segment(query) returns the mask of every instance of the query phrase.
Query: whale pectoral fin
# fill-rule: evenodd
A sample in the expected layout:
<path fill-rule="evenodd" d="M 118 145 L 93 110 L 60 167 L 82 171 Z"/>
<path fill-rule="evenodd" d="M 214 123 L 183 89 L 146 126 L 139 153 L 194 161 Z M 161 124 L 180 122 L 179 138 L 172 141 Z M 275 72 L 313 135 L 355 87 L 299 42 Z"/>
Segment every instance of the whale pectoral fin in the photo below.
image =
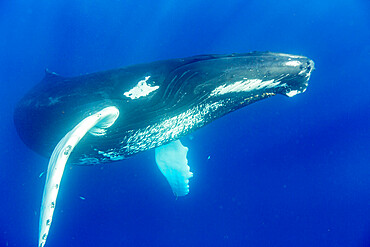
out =
<path fill-rule="evenodd" d="M 188 164 L 187 157 L 188 148 L 183 146 L 179 140 L 178 140 L 165 145 L 155 148 L 155 156 L 156 162 L 161 172 L 165 176 L 169 183 L 172 189 L 173 193 L 177 196 L 186 196 L 189 192 L 189 180 L 193 175 Z"/>
<path fill-rule="evenodd" d="M 89 131 L 93 134 L 102 134 L 104 129 L 110 127 L 118 117 L 119 113 L 118 109 L 115 107 L 107 107 L 95 114 L 91 115 L 83 120 L 72 130 L 65 135 L 57 145 L 54 150 L 49 161 L 46 180 L 43 195 L 40 213 L 39 230 L 39 247 L 44 247 L 51 224 L 61 180 L 67 160 L 74 148 L 85 135 Z"/>

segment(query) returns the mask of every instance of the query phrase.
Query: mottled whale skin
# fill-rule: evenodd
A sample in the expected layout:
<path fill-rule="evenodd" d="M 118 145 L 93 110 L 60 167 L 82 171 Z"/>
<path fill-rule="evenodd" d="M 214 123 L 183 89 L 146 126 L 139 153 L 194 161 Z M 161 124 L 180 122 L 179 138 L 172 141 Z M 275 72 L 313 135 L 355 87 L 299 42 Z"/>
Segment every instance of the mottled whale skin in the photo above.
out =
<path fill-rule="evenodd" d="M 257 101 L 278 94 L 292 96 L 305 91 L 314 65 L 313 61 L 303 56 L 266 52 L 253 52 L 253 53 L 218 55 L 205 55 L 160 61 L 69 78 L 60 76 L 54 73 L 46 72 L 45 78 L 20 100 L 15 110 L 14 117 L 15 126 L 24 143 L 39 154 L 49 157 L 59 140 L 79 122 L 105 107 L 114 106 L 119 110 L 120 115 L 113 126 L 106 130 L 105 135 L 86 135 L 77 149 L 71 154 L 69 162 L 75 164 L 96 164 L 121 160 L 139 152 L 158 147 L 178 139 L 226 114 Z"/>

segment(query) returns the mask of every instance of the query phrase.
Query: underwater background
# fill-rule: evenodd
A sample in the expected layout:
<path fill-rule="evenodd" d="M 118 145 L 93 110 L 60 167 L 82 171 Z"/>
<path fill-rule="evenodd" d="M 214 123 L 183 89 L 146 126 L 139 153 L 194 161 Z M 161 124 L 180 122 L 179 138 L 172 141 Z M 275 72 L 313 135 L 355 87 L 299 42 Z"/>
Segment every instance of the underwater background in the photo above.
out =
<path fill-rule="evenodd" d="M 188 160 L 194 175 L 190 182 L 190 194 L 182 198 L 176 198 L 155 163 L 153 149 L 123 161 L 104 165 L 84 167 L 67 165 L 61 186 L 52 225 L 46 246 L 290 246 L 370 246 L 370 2 L 366 0 L 312 1 L 233 0 L 172 1 L 94 0 L 62 0 L 50 1 L 2 0 L 0 4 L 0 136 L 1 159 L 0 170 L 0 246 L 37 246 L 39 213 L 48 160 L 31 151 L 20 141 L 13 123 L 13 111 L 18 100 L 30 89 L 43 78 L 45 67 L 63 76 L 73 76 L 163 59 L 192 56 L 197 54 L 266 51 L 281 52 L 307 56 L 315 61 L 315 70 L 312 74 L 307 91 L 292 98 L 277 96 L 253 104 L 226 116 L 182 139 L 183 144 L 189 147 Z"/>

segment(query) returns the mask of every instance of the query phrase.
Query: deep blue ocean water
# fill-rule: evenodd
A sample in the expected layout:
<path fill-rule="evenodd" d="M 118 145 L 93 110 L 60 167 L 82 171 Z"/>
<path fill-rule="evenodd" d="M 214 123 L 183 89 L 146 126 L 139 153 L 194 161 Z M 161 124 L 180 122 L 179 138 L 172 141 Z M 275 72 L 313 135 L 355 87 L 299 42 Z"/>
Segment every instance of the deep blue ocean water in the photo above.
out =
<path fill-rule="evenodd" d="M 314 60 L 316 69 L 312 74 L 309 87 L 305 93 L 292 98 L 278 96 L 256 103 L 226 116 L 182 139 L 183 143 L 189 147 L 188 160 L 194 174 L 187 197 L 175 199 L 166 181 L 156 166 L 153 151 L 148 151 L 121 162 L 91 167 L 67 166 L 62 182 L 53 222 L 46 246 L 279 246 L 284 247 L 311 246 L 370 246 L 370 2 L 365 0 L 313 1 L 232 0 L 176 1 L 89 0 L 37 1 L 0 1 L 0 109 L 1 113 L 0 218 L 0 246 L 37 246 L 39 212 L 45 176 L 38 176 L 47 169 L 48 160 L 34 153 L 20 141 L 13 123 L 13 112 L 16 102 L 31 88 L 42 79 L 46 68 L 65 76 L 73 76 L 157 60 L 211 53 L 249 52 L 255 50 L 281 52 L 307 56 Z"/>

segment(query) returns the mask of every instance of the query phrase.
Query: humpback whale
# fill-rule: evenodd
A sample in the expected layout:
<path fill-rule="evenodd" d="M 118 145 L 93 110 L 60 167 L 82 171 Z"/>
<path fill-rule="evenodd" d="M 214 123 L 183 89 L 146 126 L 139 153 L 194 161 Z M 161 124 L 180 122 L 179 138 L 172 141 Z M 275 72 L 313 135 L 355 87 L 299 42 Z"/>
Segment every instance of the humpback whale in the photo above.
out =
<path fill-rule="evenodd" d="M 306 90 L 311 73 L 314 68 L 314 62 L 307 57 L 280 53 L 264 52 L 218 55 L 204 55 L 159 61 L 73 77 L 64 77 L 47 70 L 42 81 L 29 91 L 18 103 L 14 112 L 14 122 L 18 133 L 23 142 L 31 149 L 46 157 L 50 157 L 40 211 L 39 232 L 39 247 L 45 246 L 51 224 L 61 180 L 66 163 L 80 165 L 92 165 L 123 160 L 137 153 L 155 148 L 155 160 L 162 174 L 166 177 L 175 196 L 184 196 L 189 193 L 189 180 L 193 175 L 188 165 L 187 156 L 188 148 L 181 145 L 180 138 L 229 113 L 252 103 L 278 94 L 292 97 Z"/>

